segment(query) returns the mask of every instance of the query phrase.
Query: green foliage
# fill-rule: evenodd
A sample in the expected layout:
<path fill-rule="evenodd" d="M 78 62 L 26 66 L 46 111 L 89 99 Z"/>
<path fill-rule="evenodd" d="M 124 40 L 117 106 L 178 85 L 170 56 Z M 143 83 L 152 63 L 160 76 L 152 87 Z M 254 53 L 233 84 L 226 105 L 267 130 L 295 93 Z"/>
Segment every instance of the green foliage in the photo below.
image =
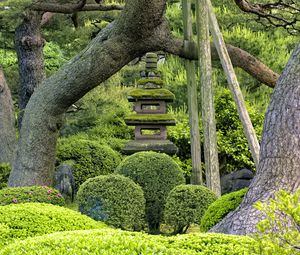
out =
<path fill-rule="evenodd" d="M 25 203 L 31 202 L 46 203 L 57 205 L 64 205 L 65 201 L 61 194 L 56 190 L 50 187 L 44 186 L 32 186 L 28 187 L 21 187 L 5 188 L 1 190 L 0 191 L 0 204 L 1 206 L 10 204 Z"/>
<path fill-rule="evenodd" d="M 240 204 L 245 195 L 248 190 L 249 189 L 245 188 L 238 191 L 223 195 L 210 205 L 206 211 L 201 219 L 200 224 L 200 229 L 205 232 L 212 228 L 212 227 L 218 223 L 230 212 L 236 209 Z"/>
<path fill-rule="evenodd" d="M 0 249 L 4 246 L 13 241 L 19 239 L 25 239 L 28 237 L 37 236 L 60 231 L 79 230 L 101 228 L 105 227 L 104 223 L 99 223 L 86 216 L 72 210 L 65 208 L 49 204 L 29 203 L 24 204 L 13 204 L 5 206 L 0 206 Z"/>
<path fill-rule="evenodd" d="M 48 42 L 43 49 L 44 56 L 45 66 L 47 73 L 47 75 L 50 75 L 57 71 L 67 60 L 64 56 L 62 51 L 58 45 L 52 42 Z"/>
<path fill-rule="evenodd" d="M 18 241 L 6 247 L 0 251 L 1 255 L 37 254 L 42 255 L 58 255 L 63 254 L 67 255 L 80 254 L 85 254 L 108 255 L 112 254 L 121 255 L 136 255 L 140 254 L 147 255 L 194 255 L 198 254 L 205 255 L 258 255 L 259 253 L 253 252 L 253 246 L 256 245 L 254 240 L 248 237 L 219 234 L 202 234 L 180 235 L 172 237 L 153 236 L 142 233 L 134 233 L 111 229 L 104 229 L 100 230 L 95 230 L 75 231 L 51 234 L 33 238 L 29 238 L 23 241 Z"/>
<path fill-rule="evenodd" d="M 115 227 L 127 230 L 140 230 L 142 227 L 144 222 L 145 206 L 145 201 L 143 192 L 140 186 L 134 183 L 131 179 L 121 175 L 114 175 L 100 176 L 89 179 L 80 186 L 77 196 L 80 211 L 96 220 L 104 222 Z"/>
<path fill-rule="evenodd" d="M 280 191 L 275 195 L 275 199 L 271 199 L 267 202 L 257 202 L 254 206 L 263 213 L 266 218 L 257 224 L 257 228 L 259 232 L 257 239 L 260 245 L 260 254 L 267 255 L 277 254 L 284 255 L 293 255 L 300 254 L 300 227 L 300 188 L 294 194 L 286 191 Z"/>
<path fill-rule="evenodd" d="M 172 189 L 167 198 L 164 213 L 164 218 L 165 222 L 173 227 L 175 234 L 180 233 L 185 233 L 190 225 L 194 223 L 198 224 L 207 209 L 209 205 L 217 199 L 216 195 L 206 187 L 199 185 L 180 185 Z"/>
<path fill-rule="evenodd" d="M 162 220 L 165 203 L 168 193 L 176 186 L 184 183 L 184 178 L 180 168 L 169 155 L 153 152 L 139 152 L 128 157 L 123 160 L 116 170 L 116 173 L 125 175 L 129 177 L 142 187 L 146 201 L 146 217 L 149 227 L 150 232 L 155 232 L 159 231 L 159 227 Z"/>
<path fill-rule="evenodd" d="M 75 170 L 73 174 L 75 181 L 75 187 L 78 191 L 79 186 L 85 181 L 90 178 L 100 175 L 108 174 L 113 172 L 120 162 L 120 155 L 109 147 L 105 145 L 102 145 L 95 141 L 83 139 L 81 139 L 76 136 L 70 136 L 70 137 L 59 140 L 57 151 L 57 163 L 59 164 L 65 161 L 70 160 L 74 161 L 74 166 Z"/>
<path fill-rule="evenodd" d="M 5 164 L 0 164 L 0 189 L 7 187 L 7 184 L 9 176 L 11 169 L 11 167 L 9 163 L 3 163 Z"/>

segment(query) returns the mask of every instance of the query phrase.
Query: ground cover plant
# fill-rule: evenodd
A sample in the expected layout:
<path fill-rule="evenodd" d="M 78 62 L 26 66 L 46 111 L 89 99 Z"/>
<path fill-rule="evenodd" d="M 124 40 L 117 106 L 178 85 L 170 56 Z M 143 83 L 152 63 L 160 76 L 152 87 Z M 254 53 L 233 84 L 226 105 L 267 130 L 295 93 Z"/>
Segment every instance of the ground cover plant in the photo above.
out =
<path fill-rule="evenodd" d="M 0 192 L 0 204 L 1 206 L 10 204 L 25 203 L 32 202 L 43 203 L 47 203 L 57 205 L 61 205 L 61 206 L 65 204 L 65 200 L 59 192 L 59 191 L 51 187 L 43 186 L 31 186 L 27 187 L 13 187 L 3 188 Z"/>
<path fill-rule="evenodd" d="M 90 229 L 98 229 L 106 227 L 105 223 L 98 222 L 73 210 L 62 207 L 49 204 L 37 203 L 27 203 L 23 204 L 13 204 L 5 206 L 0 206 L 0 248 L 17 239 L 25 239 L 28 237 L 37 236 L 50 233 L 62 231 Z"/>
<path fill-rule="evenodd" d="M 165 202 L 169 192 L 175 187 L 175 186 L 186 183 L 180 168 L 172 158 L 166 154 L 154 152 L 138 152 L 124 159 L 117 168 L 115 172 L 131 178 L 131 179 L 142 187 L 146 201 L 146 219 L 148 223 L 150 232 L 158 232 L 162 219 Z"/>
<path fill-rule="evenodd" d="M 142 188 L 133 182 L 130 178 L 121 175 L 111 174 L 113 175 L 100 176 L 89 179 L 81 185 L 77 195 L 77 198 L 80 212 L 87 215 L 96 220 L 104 222 L 115 227 L 127 230 L 141 230 L 144 225 L 145 205 L 145 200 Z"/>

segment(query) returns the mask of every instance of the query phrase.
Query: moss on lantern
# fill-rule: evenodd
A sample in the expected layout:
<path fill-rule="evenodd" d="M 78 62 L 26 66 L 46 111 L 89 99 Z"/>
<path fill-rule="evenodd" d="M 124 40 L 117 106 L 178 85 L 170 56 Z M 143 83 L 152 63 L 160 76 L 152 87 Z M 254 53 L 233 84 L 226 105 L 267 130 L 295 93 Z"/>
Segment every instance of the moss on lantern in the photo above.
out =
<path fill-rule="evenodd" d="M 128 100 L 130 101 L 134 101 L 137 99 L 149 99 L 156 100 L 158 99 L 168 101 L 173 101 L 175 100 L 175 96 L 173 93 L 166 89 L 146 89 L 148 90 L 142 89 L 135 89 L 131 91 L 130 91 L 128 95 Z"/>
<path fill-rule="evenodd" d="M 146 124 L 157 124 L 162 125 L 160 124 L 167 125 L 174 125 L 177 123 L 176 122 L 172 114 L 133 114 L 125 118 L 125 121 L 127 125 Z"/>

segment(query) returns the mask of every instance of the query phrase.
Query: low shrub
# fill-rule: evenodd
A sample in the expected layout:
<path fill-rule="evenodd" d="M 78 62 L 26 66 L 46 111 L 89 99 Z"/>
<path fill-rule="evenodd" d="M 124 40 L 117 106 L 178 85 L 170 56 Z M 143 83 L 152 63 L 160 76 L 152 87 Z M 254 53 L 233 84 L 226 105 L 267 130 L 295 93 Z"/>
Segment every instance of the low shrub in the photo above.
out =
<path fill-rule="evenodd" d="M 257 239 L 259 243 L 259 251 L 264 255 L 272 254 L 289 255 L 300 254 L 299 246 L 300 242 L 300 189 L 298 189 L 294 194 L 287 191 L 279 191 L 275 196 L 275 198 L 265 202 L 259 202 L 255 204 L 255 207 L 261 211 L 264 215 L 265 219 L 258 223 L 257 226 L 258 232 Z M 269 247 L 266 249 L 263 247 Z"/>
<path fill-rule="evenodd" d="M 79 204 L 79 210 L 83 213 L 91 217 L 96 220 L 99 220 L 119 228 L 127 230 L 140 230 L 144 224 L 145 202 L 143 192 L 140 186 L 134 183 L 131 179 L 121 175 L 105 175 L 89 179 L 81 185 L 77 195 L 77 199 Z"/>
<path fill-rule="evenodd" d="M 229 193 L 220 197 L 214 202 L 210 205 L 204 214 L 200 222 L 200 229 L 205 232 L 207 231 L 222 220 L 228 213 L 234 210 L 239 206 L 249 188 L 245 188 L 238 191 Z"/>
<path fill-rule="evenodd" d="M 209 205 L 217 199 L 216 195 L 206 187 L 199 185 L 180 185 L 172 189 L 167 198 L 165 207 L 164 216 L 165 223 L 173 227 L 175 234 L 180 233 L 185 233 L 190 225 L 194 223 L 198 224 L 207 209 Z"/>
<path fill-rule="evenodd" d="M 9 163 L 3 163 L 5 164 L 0 164 L 0 189 L 7 187 L 7 184 L 9 176 L 11 169 L 11 167 Z"/>
<path fill-rule="evenodd" d="M 24 204 L 13 204 L 5 206 L 0 206 L 0 248 L 17 239 L 23 239 L 30 237 L 61 231 L 76 230 L 89 229 L 102 228 L 106 227 L 103 223 L 99 223 L 88 217 L 72 210 L 62 207 L 49 204 L 37 203 L 28 203 Z"/>
<path fill-rule="evenodd" d="M 180 168 L 171 157 L 165 154 L 153 152 L 139 152 L 128 157 L 123 160 L 116 170 L 116 173 L 125 175 L 129 177 L 142 187 L 146 201 L 146 217 L 149 227 L 149 231 L 154 233 L 159 231 L 160 224 L 162 220 L 165 201 L 170 191 L 177 185 L 184 184 L 185 180 Z"/>
<path fill-rule="evenodd" d="M 119 255 L 136 255 L 140 254 L 147 255 L 194 255 L 198 254 L 207 255 L 258 255 L 259 253 L 254 252 L 253 248 L 256 244 L 254 240 L 248 237 L 219 234 L 208 234 L 180 235 L 172 237 L 152 236 L 142 233 L 134 233 L 111 229 L 103 229 L 101 230 L 95 230 L 75 231 L 59 233 L 55 233 L 39 237 L 29 238 L 23 241 L 18 241 L 6 247 L 0 251 L 1 255 L 37 254 L 44 255 L 55 255 L 62 254 L 66 255 L 81 254 L 85 254 L 108 255 L 112 254 Z"/>
<path fill-rule="evenodd" d="M 105 145 L 100 144 L 95 141 L 84 139 L 79 139 L 75 136 L 60 140 L 57 151 L 57 163 L 59 164 L 65 161 L 70 160 L 74 160 L 74 168 L 75 170 L 73 174 L 75 181 L 75 190 L 77 191 L 80 185 L 89 178 L 101 175 L 109 174 L 113 172 L 120 162 L 120 155 L 109 147 Z"/>
<path fill-rule="evenodd" d="M 65 201 L 61 194 L 56 190 L 52 188 L 45 186 L 31 186 L 27 187 L 19 187 L 5 188 L 1 190 L 0 191 L 0 204 L 1 206 L 10 204 L 25 203 L 31 202 L 46 203 L 58 205 L 65 205 Z"/>

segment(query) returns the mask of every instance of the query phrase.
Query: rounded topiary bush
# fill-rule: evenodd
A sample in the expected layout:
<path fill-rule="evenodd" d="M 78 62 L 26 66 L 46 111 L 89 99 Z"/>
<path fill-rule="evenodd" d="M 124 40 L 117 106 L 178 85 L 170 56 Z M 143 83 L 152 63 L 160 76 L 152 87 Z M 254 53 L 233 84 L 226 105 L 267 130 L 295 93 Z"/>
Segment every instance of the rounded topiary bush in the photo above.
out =
<path fill-rule="evenodd" d="M 7 187 L 7 184 L 9 176 L 11 169 L 11 167 L 9 163 L 3 163 L 5 164 L 0 164 L 0 189 L 5 188 L 3 187 Z"/>
<path fill-rule="evenodd" d="M 116 170 L 116 173 L 122 174 L 131 178 L 143 188 L 146 201 L 146 216 L 150 232 L 158 232 L 159 230 L 160 223 L 162 219 L 165 201 L 169 192 L 177 185 L 184 184 L 185 180 L 180 168 L 171 157 L 165 154 L 153 152 L 138 152 L 124 159 Z"/>
<path fill-rule="evenodd" d="M 75 186 L 76 192 L 80 185 L 89 178 L 93 177 L 112 173 L 121 161 L 120 155 L 109 147 L 105 145 L 100 144 L 95 141 L 87 140 L 83 139 L 79 139 L 75 136 L 64 139 L 61 139 L 58 146 L 57 153 L 57 163 L 59 164 L 65 161 L 72 160 L 74 161 L 74 168 L 75 170 L 73 174 L 75 181 Z"/>
<path fill-rule="evenodd" d="M 190 225 L 194 223 L 198 224 L 207 209 L 209 205 L 217 199 L 216 195 L 206 187 L 199 185 L 180 185 L 171 190 L 167 198 L 164 214 L 165 223 L 173 227 L 175 234 L 180 233 L 185 233 Z"/>
<path fill-rule="evenodd" d="M 77 199 L 79 204 L 79 210 L 83 213 L 93 218 L 93 219 L 103 221 L 108 224 L 122 229 L 131 230 L 140 230 L 144 224 L 145 204 L 144 194 L 140 186 L 134 183 L 131 179 L 121 175 L 111 174 L 113 175 L 104 175 L 89 179 L 81 185 L 77 195 Z"/>
<path fill-rule="evenodd" d="M 5 188 L 1 190 L 0 191 L 0 204 L 1 206 L 10 204 L 25 203 L 31 202 L 46 203 L 58 205 L 65 205 L 65 201 L 61 194 L 56 190 L 50 187 L 44 186 L 31 186 L 27 187 L 19 187 Z"/>
<path fill-rule="evenodd" d="M 240 204 L 245 195 L 248 190 L 248 188 L 244 188 L 244 189 L 224 195 L 219 198 L 208 207 L 208 208 L 201 219 L 200 224 L 200 229 L 205 232 L 212 228 L 212 227 L 218 223 L 230 212 L 236 209 Z"/>
<path fill-rule="evenodd" d="M 76 230 L 87 229 L 104 228 L 105 224 L 95 221 L 92 219 L 73 210 L 62 207 L 49 204 L 31 203 L 24 204 L 13 204 L 5 206 L 0 206 L 0 248 L 16 239 L 24 239 L 28 237 L 36 236 L 61 231 Z"/>

